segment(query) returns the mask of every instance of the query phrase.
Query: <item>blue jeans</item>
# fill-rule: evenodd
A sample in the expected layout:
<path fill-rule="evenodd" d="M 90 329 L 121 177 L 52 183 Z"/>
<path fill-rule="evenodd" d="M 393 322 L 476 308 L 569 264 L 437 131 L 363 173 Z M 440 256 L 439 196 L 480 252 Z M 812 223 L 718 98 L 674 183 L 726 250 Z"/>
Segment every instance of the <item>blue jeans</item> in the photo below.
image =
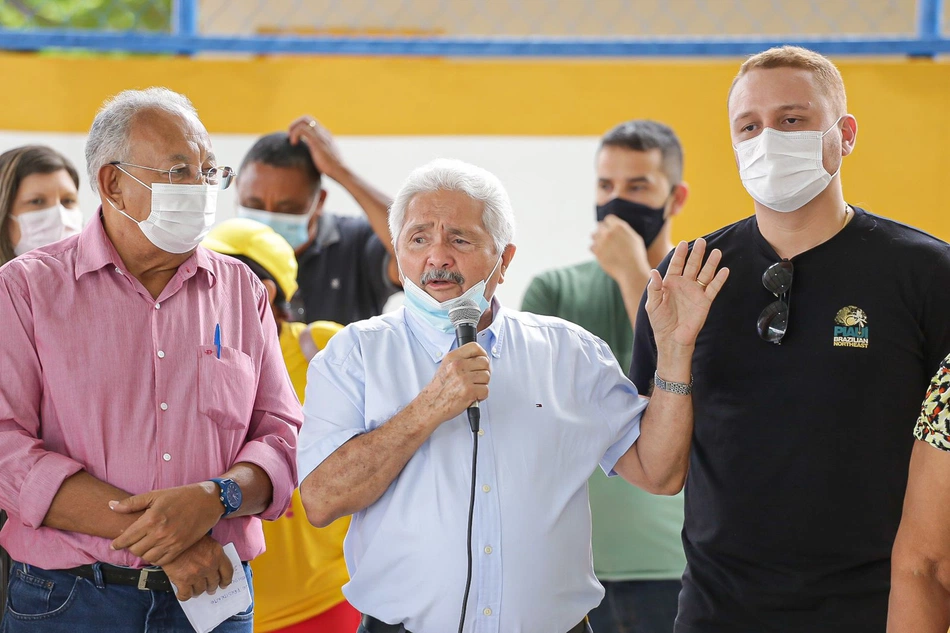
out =
<path fill-rule="evenodd" d="M 595 633 L 672 633 L 677 612 L 678 598 L 681 587 L 680 580 L 656 580 L 654 581 L 602 581 L 605 591 L 605 596 L 601 604 L 589 614 L 590 622 Z"/>
<path fill-rule="evenodd" d="M 0 629 L 0 633 L 32 633 L 40 630 L 46 633 L 98 633 L 106 630 L 112 633 L 177 633 L 193 631 L 173 592 L 145 591 L 126 585 L 106 585 L 100 578 L 85 579 L 63 571 L 41 569 L 37 567 L 15 562 L 11 573 L 7 604 Z M 215 633 L 253 633 L 253 602 L 247 611 L 230 618 L 214 629 Z M 245 572 L 253 595 L 250 566 L 245 564 Z"/>

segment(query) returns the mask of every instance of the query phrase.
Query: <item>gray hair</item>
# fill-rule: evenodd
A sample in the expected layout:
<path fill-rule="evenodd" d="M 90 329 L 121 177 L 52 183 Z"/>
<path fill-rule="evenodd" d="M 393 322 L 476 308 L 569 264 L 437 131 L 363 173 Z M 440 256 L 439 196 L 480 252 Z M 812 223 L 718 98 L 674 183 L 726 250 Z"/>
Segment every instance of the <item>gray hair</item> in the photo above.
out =
<path fill-rule="evenodd" d="M 401 187 L 391 206 L 388 219 L 391 237 L 395 246 L 404 226 L 407 207 L 417 194 L 441 191 L 455 191 L 463 193 L 484 205 L 482 220 L 485 228 L 492 237 L 496 253 L 500 253 L 514 240 L 515 228 L 514 214 L 508 195 L 501 182 L 495 175 L 480 167 L 454 159 L 437 159 L 412 171 Z"/>
<path fill-rule="evenodd" d="M 89 132 L 85 148 L 85 155 L 90 185 L 95 195 L 99 195 L 97 179 L 100 168 L 113 161 L 125 161 L 130 154 L 129 139 L 132 121 L 137 114 L 143 110 L 154 109 L 180 115 L 198 117 L 197 112 L 187 97 L 163 87 L 153 87 L 143 90 L 128 90 L 121 92 L 104 103 L 96 115 Z"/>

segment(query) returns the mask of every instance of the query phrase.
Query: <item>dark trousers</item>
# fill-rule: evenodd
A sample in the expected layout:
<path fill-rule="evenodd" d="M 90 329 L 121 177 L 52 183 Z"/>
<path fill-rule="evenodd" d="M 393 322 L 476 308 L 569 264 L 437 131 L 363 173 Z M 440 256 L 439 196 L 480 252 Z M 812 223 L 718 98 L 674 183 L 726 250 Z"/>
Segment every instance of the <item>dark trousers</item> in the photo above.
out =
<path fill-rule="evenodd" d="M 678 580 L 657 580 L 653 581 L 602 581 L 606 594 L 600 605 L 589 614 L 590 623 L 594 633 L 672 633 L 677 612 L 678 596 L 682 583 Z"/>

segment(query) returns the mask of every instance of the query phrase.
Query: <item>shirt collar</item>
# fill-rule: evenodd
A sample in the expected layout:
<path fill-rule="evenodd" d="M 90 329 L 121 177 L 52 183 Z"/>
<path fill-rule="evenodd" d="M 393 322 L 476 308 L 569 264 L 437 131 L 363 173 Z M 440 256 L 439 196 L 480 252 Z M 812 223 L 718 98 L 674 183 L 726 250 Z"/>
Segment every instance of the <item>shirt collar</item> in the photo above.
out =
<path fill-rule="evenodd" d="M 214 286 L 216 282 L 216 276 L 207 250 L 204 246 L 199 246 L 192 255 L 182 266 L 189 272 L 192 267 L 190 264 L 194 263 L 197 270 L 204 271 L 209 288 Z"/>
<path fill-rule="evenodd" d="M 86 273 L 99 270 L 107 266 L 122 270 L 126 268 L 105 231 L 102 221 L 102 207 L 100 206 L 94 218 L 83 230 L 79 238 L 75 276 L 77 281 Z M 199 269 L 204 271 L 210 288 L 215 284 L 216 278 L 208 255 L 203 247 L 199 247 L 180 267 L 186 274 L 186 278 Z"/>
<path fill-rule="evenodd" d="M 448 352 L 456 347 L 456 338 L 454 332 L 443 332 L 433 327 L 418 317 L 407 308 L 403 308 L 405 321 L 410 332 L 423 347 L 434 363 L 439 363 Z M 505 324 L 506 318 L 505 311 L 497 297 L 493 297 L 490 306 L 493 316 L 492 322 L 486 330 L 487 337 L 480 343 L 492 357 L 497 358 L 501 355 L 506 331 Z"/>
<path fill-rule="evenodd" d="M 314 240 L 303 252 L 298 259 L 299 263 L 303 258 L 318 254 L 325 248 L 340 241 L 341 239 L 341 234 L 336 216 L 329 213 L 323 213 L 317 220 L 316 236 Z"/>
<path fill-rule="evenodd" d="M 317 220 L 316 236 L 314 242 L 308 250 L 320 251 L 327 247 L 340 241 L 341 235 L 337 219 L 335 215 L 328 213 L 323 213 Z"/>
<path fill-rule="evenodd" d="M 102 222 L 102 207 L 100 206 L 94 218 L 83 230 L 79 238 L 75 274 L 77 280 L 86 273 L 98 270 L 106 266 L 123 267 L 121 261 L 114 247 L 105 232 Z"/>

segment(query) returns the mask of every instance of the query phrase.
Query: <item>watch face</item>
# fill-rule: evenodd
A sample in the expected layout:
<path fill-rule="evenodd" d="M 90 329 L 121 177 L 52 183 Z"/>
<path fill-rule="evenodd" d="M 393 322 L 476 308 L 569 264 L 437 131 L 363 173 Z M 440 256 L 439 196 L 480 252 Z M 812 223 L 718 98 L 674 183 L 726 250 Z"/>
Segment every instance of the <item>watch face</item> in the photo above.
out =
<path fill-rule="evenodd" d="M 239 508 L 242 502 L 242 494 L 239 485 L 231 481 L 225 488 L 224 493 L 227 500 L 227 505 L 234 509 Z"/>

